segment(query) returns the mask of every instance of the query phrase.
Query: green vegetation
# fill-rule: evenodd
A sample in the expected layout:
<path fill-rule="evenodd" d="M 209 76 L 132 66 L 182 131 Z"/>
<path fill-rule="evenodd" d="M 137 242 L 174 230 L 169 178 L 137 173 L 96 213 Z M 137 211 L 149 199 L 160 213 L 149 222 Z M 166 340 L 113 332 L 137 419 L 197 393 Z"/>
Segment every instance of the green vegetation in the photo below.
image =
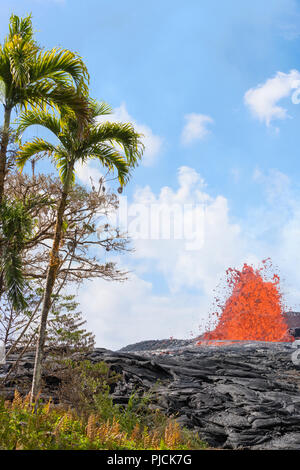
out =
<path fill-rule="evenodd" d="M 59 407 L 54 407 L 49 403 L 43 406 L 38 406 L 35 411 L 28 398 L 23 400 L 17 393 L 13 403 L 0 401 L 0 450 L 77 450 L 126 449 L 137 450 L 152 449 L 157 450 L 172 449 L 204 449 L 205 445 L 198 439 L 192 436 L 186 431 L 182 431 L 177 423 L 173 420 L 167 420 L 164 424 L 152 429 L 140 427 L 137 415 L 136 424 L 131 432 L 126 431 L 127 416 L 123 414 L 122 425 L 117 418 L 105 421 L 96 414 L 91 414 L 87 420 L 78 416 L 75 412 Z M 131 426 L 134 419 L 132 413 L 129 420 Z"/>
<path fill-rule="evenodd" d="M 21 255 L 26 241 L 32 234 L 33 226 L 33 222 L 23 202 L 19 200 L 15 200 L 11 202 L 5 198 L 0 206 L 0 216 L 2 223 L 2 253 L 3 269 L 0 284 L 0 291 L 2 291 L 3 284 L 5 283 L 7 292 L 7 297 L 15 310 L 21 310 L 26 308 L 27 306 L 23 293 L 25 285 L 25 281 L 22 269 L 22 259 Z"/>
<path fill-rule="evenodd" d="M 65 361 L 62 365 L 61 371 L 62 385 L 60 389 L 60 405 L 54 405 L 50 400 L 46 405 L 39 401 L 30 404 L 30 396 L 23 398 L 16 390 L 13 402 L 0 400 L 0 450 L 27 449 L 51 450 L 88 449 L 151 449 L 155 450 L 172 449 L 205 449 L 206 445 L 193 432 L 181 428 L 174 418 L 168 418 L 159 411 L 151 409 L 150 405 L 151 395 L 139 398 L 138 394 L 132 394 L 126 407 L 114 404 L 109 394 L 110 387 L 117 382 L 119 378 L 117 374 L 112 373 L 104 362 L 93 364 L 88 361 L 79 362 Z"/>
<path fill-rule="evenodd" d="M 181 428 L 175 419 L 165 417 L 161 412 L 149 408 L 150 396 L 141 398 L 133 394 L 130 399 L 127 407 L 113 404 L 109 391 L 110 386 L 118 380 L 118 376 L 110 372 L 106 364 L 102 363 L 93 364 L 88 361 L 82 362 L 69 362 L 61 391 L 61 400 L 73 400 L 67 405 L 53 405 L 50 400 L 46 405 L 38 402 L 31 405 L 29 395 L 23 399 L 17 391 L 13 402 L 0 401 L 0 450 L 22 449 L 57 450 L 130 449 L 134 450 L 151 449 L 156 450 L 205 449 L 206 445 L 192 432 Z"/>
<path fill-rule="evenodd" d="M 64 293 L 68 283 L 99 277 L 109 280 L 122 280 L 127 275 L 111 262 L 102 263 L 93 255 L 89 254 L 90 247 L 116 251 L 126 251 L 127 238 L 107 223 L 107 213 L 118 208 L 118 199 L 113 189 L 107 189 L 105 176 L 92 185 L 92 192 L 75 184 L 75 170 L 78 163 L 85 164 L 91 159 L 97 160 L 107 174 L 115 172 L 119 194 L 129 180 L 143 153 L 142 135 L 138 134 L 131 123 L 114 123 L 105 117 L 113 112 L 105 102 L 99 103 L 89 96 L 89 74 L 82 58 L 67 49 L 54 48 L 46 51 L 35 42 L 31 16 L 21 17 L 11 15 L 8 34 L 0 46 L 0 101 L 3 105 L 4 120 L 0 135 L 0 336 L 8 350 L 6 355 L 19 354 L 18 358 L 2 382 L 12 381 L 21 359 L 29 347 L 36 346 L 36 355 L 31 392 L 24 399 L 17 390 L 13 402 L 0 400 L 0 449 L 196 449 L 205 447 L 195 434 L 181 428 L 174 418 L 167 418 L 151 405 L 152 397 L 134 393 L 126 406 L 114 404 L 110 394 L 119 378 L 103 363 L 94 364 L 88 361 L 74 362 L 66 359 L 74 353 L 82 353 L 93 348 L 94 337 L 83 328 L 84 324 L 73 297 Z M 39 400 L 43 367 L 57 375 L 60 385 L 55 401 L 46 404 Z M 36 161 L 45 156 L 50 158 L 58 170 L 59 178 L 34 173 Z M 31 126 L 42 128 L 52 140 L 35 136 L 31 142 L 21 142 L 22 134 Z M 32 176 L 21 174 L 24 167 L 30 160 L 32 169 Z M 45 346 L 50 350 L 47 360 L 43 361 Z M 101 211 L 106 218 L 100 226 Z M 11 121 L 15 113 L 16 121 Z"/>

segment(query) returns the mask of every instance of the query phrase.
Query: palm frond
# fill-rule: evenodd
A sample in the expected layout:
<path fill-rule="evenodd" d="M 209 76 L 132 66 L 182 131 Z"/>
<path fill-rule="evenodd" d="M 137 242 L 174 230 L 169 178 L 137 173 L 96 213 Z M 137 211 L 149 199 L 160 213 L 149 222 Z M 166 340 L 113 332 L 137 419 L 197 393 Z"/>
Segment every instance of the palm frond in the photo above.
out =
<path fill-rule="evenodd" d="M 26 302 L 23 293 L 25 285 L 25 280 L 23 275 L 22 256 L 22 252 L 25 246 L 26 240 L 31 236 L 33 227 L 33 220 L 22 202 L 17 200 L 10 201 L 4 200 L 0 206 L 1 226 L 1 269 L 4 278 L 6 291 L 9 299 L 16 310 L 26 308 Z"/>
<path fill-rule="evenodd" d="M 38 51 L 38 47 L 34 39 L 32 26 L 31 15 L 21 18 L 16 15 L 11 15 L 9 26 L 9 35 L 4 39 L 4 44 L 1 50 L 2 55 L 6 60 L 6 79 L 8 79 L 7 68 L 8 62 L 10 71 L 11 79 L 17 87 L 25 86 L 30 81 L 30 66 Z"/>
<path fill-rule="evenodd" d="M 79 135 L 78 128 L 78 123 L 74 114 L 68 112 L 68 106 L 62 105 L 63 114 L 60 120 L 54 115 L 46 112 L 48 110 L 34 109 L 22 115 L 20 121 L 20 133 L 33 124 L 43 125 L 54 133 L 60 141 L 60 145 L 54 145 L 42 139 L 37 138 L 22 145 L 16 157 L 16 162 L 19 168 L 23 167 L 31 156 L 41 153 L 48 153 L 52 158 L 58 170 L 62 183 L 74 181 L 74 163 L 78 161 L 85 162 L 90 158 L 95 158 L 110 171 L 117 171 L 120 185 L 124 185 L 129 181 L 131 169 L 135 167 L 141 157 L 144 148 L 141 139 L 141 135 L 136 132 L 130 123 L 119 123 L 107 122 L 97 125 L 86 124 L 83 128 L 83 132 Z M 98 103 L 94 101 L 89 101 L 94 113 L 109 113 L 112 109 L 105 103 Z"/>
<path fill-rule="evenodd" d="M 12 82 L 12 77 L 10 69 L 10 65 L 8 57 L 4 54 L 2 49 L 0 45 L 0 76 L 4 83 L 5 83 L 7 90 Z"/>
<path fill-rule="evenodd" d="M 30 42 L 26 42 L 22 37 L 15 35 L 12 40 L 6 43 L 4 47 L 4 54 L 8 57 L 10 65 L 10 70 L 13 81 L 18 87 L 22 87 L 29 83 L 30 79 L 30 65 L 33 61 L 35 55 L 37 51 L 36 45 Z"/>
<path fill-rule="evenodd" d="M 122 123 L 106 122 L 92 127 L 90 133 L 85 142 L 85 147 L 89 147 L 95 144 L 102 142 L 102 143 L 117 144 L 123 148 L 128 164 L 132 167 L 136 166 L 142 155 L 144 146 L 141 140 L 141 135 L 135 131 L 131 123 Z"/>
<path fill-rule="evenodd" d="M 88 101 L 84 95 L 83 95 L 73 87 L 65 87 L 61 86 L 57 87 L 47 81 L 40 82 L 31 84 L 23 90 L 20 90 L 15 96 L 15 105 L 19 104 L 26 109 L 27 105 L 34 106 L 38 105 L 41 109 L 45 109 L 45 105 L 59 110 L 60 106 L 71 109 L 76 114 L 77 119 L 83 124 L 91 121 L 91 113 Z"/>
<path fill-rule="evenodd" d="M 48 51 L 41 51 L 37 56 L 30 70 L 32 81 L 37 81 L 47 79 L 53 80 L 61 85 L 67 86 L 71 84 L 70 80 L 73 80 L 77 87 L 87 92 L 86 84 L 89 84 L 89 75 L 86 67 L 81 57 L 66 49 L 53 49 Z"/>
<path fill-rule="evenodd" d="M 61 131 L 61 123 L 59 119 L 52 113 L 47 112 L 43 112 L 39 109 L 32 109 L 22 113 L 21 114 L 18 120 L 18 135 L 22 134 L 27 128 L 33 125 L 39 125 L 45 127 L 53 133 L 58 137 Z"/>
<path fill-rule="evenodd" d="M 5 250 L 3 257 L 3 264 L 4 278 L 6 287 L 7 295 L 13 306 L 14 310 L 21 310 L 26 308 L 27 306 L 23 293 L 25 285 L 25 281 L 22 270 L 22 259 L 21 254 L 13 249 Z"/>
<path fill-rule="evenodd" d="M 98 143 L 100 144 L 95 145 L 89 149 L 89 152 L 86 158 L 81 158 L 81 161 L 84 162 L 91 158 L 98 159 L 102 166 L 106 167 L 110 171 L 117 171 L 119 181 L 121 186 L 125 185 L 128 181 L 130 177 L 130 169 L 128 164 L 126 160 L 122 154 L 118 150 L 113 147 L 102 143 Z"/>
<path fill-rule="evenodd" d="M 32 142 L 27 142 L 21 146 L 16 156 L 16 163 L 18 168 L 22 169 L 26 163 L 32 156 L 45 152 L 52 155 L 57 151 L 57 148 L 52 144 L 40 138 L 35 138 Z"/>
<path fill-rule="evenodd" d="M 113 111 L 110 105 L 103 101 L 102 102 L 98 102 L 97 100 L 90 99 L 90 106 L 93 117 L 94 118 L 100 116 L 112 114 Z"/>
<path fill-rule="evenodd" d="M 10 18 L 9 27 L 9 35 L 7 39 L 7 40 L 11 40 L 15 35 L 20 35 L 26 42 L 33 40 L 33 36 L 32 15 L 30 14 L 23 18 L 21 18 L 14 14 L 12 14 Z"/>

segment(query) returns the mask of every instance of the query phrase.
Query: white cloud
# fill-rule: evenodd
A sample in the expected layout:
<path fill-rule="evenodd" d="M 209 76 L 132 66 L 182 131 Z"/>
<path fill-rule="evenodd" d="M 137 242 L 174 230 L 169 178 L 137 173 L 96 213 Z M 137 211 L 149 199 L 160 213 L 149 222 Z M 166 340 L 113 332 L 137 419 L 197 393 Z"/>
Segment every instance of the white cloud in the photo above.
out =
<path fill-rule="evenodd" d="M 223 195 L 211 196 L 202 178 L 193 168 L 181 167 L 178 171 L 178 188 L 164 187 L 156 194 L 148 185 L 138 190 L 129 206 L 129 211 L 136 203 L 146 208 L 149 204 L 171 208 L 175 205 L 192 204 L 190 217 L 196 216 L 200 218 L 204 236 L 201 244 L 191 250 L 184 239 L 172 240 L 157 239 L 133 240 L 135 252 L 129 255 L 126 267 L 133 272 L 129 281 L 121 284 L 95 280 L 91 283 L 85 284 L 79 296 L 82 311 L 86 314 L 89 327 L 95 332 L 98 346 L 116 349 L 127 344 L 149 339 L 167 338 L 171 336 L 185 338 L 199 333 L 198 326 L 203 329 L 208 320 L 214 297 L 214 290 L 223 278 L 228 267 L 241 268 L 245 262 L 259 266 L 263 259 L 270 257 L 279 268 L 283 282 L 283 288 L 289 308 L 299 308 L 300 298 L 299 288 L 300 280 L 300 195 L 293 194 L 289 178 L 278 170 L 271 170 L 266 174 L 257 169 L 252 177 L 256 184 L 261 186 L 263 193 L 260 206 L 247 213 L 238 222 L 233 220 L 227 199 Z M 168 225 L 168 219 L 162 218 L 160 228 L 165 229 Z M 162 284 L 164 288 L 157 293 L 156 286 Z M 205 211 L 196 212 L 198 206 L 205 207 Z M 147 217 L 147 211 L 142 211 L 142 220 Z"/>
<path fill-rule="evenodd" d="M 142 164 L 145 166 L 152 166 L 155 162 L 156 158 L 161 151 L 163 144 L 163 139 L 159 136 L 154 134 L 150 127 L 145 124 L 138 123 L 128 112 L 125 103 L 122 103 L 120 107 L 114 109 L 113 114 L 105 116 L 98 118 L 99 122 L 107 121 L 114 122 L 120 122 L 124 123 L 131 122 L 135 128 L 139 133 L 143 134 L 143 142 L 145 146 L 145 149 L 142 160 Z"/>
<path fill-rule="evenodd" d="M 203 140 L 210 132 L 207 128 L 207 124 L 212 124 L 214 121 L 210 116 L 202 114 L 193 113 L 183 116 L 186 122 L 182 131 L 181 140 L 184 145 L 188 145 L 195 141 L 199 140 Z"/>
<path fill-rule="evenodd" d="M 264 203 L 255 211 L 253 211 L 250 223 L 255 230 L 252 235 L 256 238 L 256 245 L 264 250 L 265 256 L 270 256 L 280 270 L 282 282 L 282 289 L 288 308 L 300 310 L 300 293 L 299 289 L 300 279 L 300 273 L 299 269 L 300 259 L 300 194 L 294 192 L 290 180 L 287 175 L 282 173 L 277 170 L 272 169 L 266 173 L 256 171 L 256 181 L 262 185 L 266 198 Z"/>
<path fill-rule="evenodd" d="M 79 162 L 75 165 L 76 176 L 80 179 L 81 183 L 82 183 L 88 186 L 91 186 L 92 181 L 96 184 L 96 186 L 99 181 L 99 179 L 103 176 L 101 172 L 99 170 L 100 166 L 99 164 L 98 166 L 99 168 L 95 167 L 92 166 L 92 162 L 90 162 L 83 164 Z"/>
<path fill-rule="evenodd" d="M 124 283 L 111 283 L 101 280 L 95 280 L 91 283 L 86 284 L 79 297 L 81 304 L 81 309 L 85 311 L 89 329 L 96 334 L 96 342 L 99 347 L 105 347 L 109 349 L 118 349 L 123 346 L 140 341 L 158 338 L 168 338 L 172 336 L 179 338 L 188 338 L 198 333 L 198 327 L 201 322 L 201 306 L 203 312 L 207 312 L 207 305 L 204 306 L 203 299 L 199 296 L 190 297 L 182 295 L 173 296 L 154 295 L 151 282 L 147 282 L 133 274 L 130 279 Z M 197 307 L 193 304 L 197 301 Z"/>
<path fill-rule="evenodd" d="M 212 197 L 207 193 L 203 179 L 194 169 L 187 167 L 181 167 L 178 172 L 178 180 L 179 186 L 176 191 L 169 187 L 163 187 L 157 197 L 148 186 L 135 193 L 134 203 L 146 204 L 148 200 L 160 207 L 167 206 L 171 208 L 178 204 L 182 207 L 190 207 L 187 220 L 198 221 L 195 225 L 186 223 L 184 234 L 185 238 L 177 240 L 135 240 L 136 251 L 134 255 L 145 263 L 147 259 L 154 260 L 156 267 L 164 276 L 171 292 L 176 292 L 187 287 L 204 290 L 207 295 L 215 285 L 217 277 L 222 274 L 229 265 L 239 263 L 241 258 L 245 259 L 248 255 L 240 226 L 230 220 L 227 200 L 222 196 Z M 161 234 L 168 222 L 166 217 L 160 221 Z M 144 214 L 148 219 L 148 214 L 145 210 Z M 195 241 L 194 246 L 191 240 Z"/>
<path fill-rule="evenodd" d="M 277 104 L 281 99 L 289 97 L 293 90 L 300 88 L 300 72 L 296 70 L 291 70 L 288 74 L 281 72 L 276 73 L 275 77 L 268 79 L 265 83 L 261 84 L 254 88 L 249 89 L 244 96 L 244 101 L 246 105 L 250 110 L 253 115 L 268 126 L 270 125 L 271 121 L 278 119 L 282 120 L 288 118 L 287 109 Z"/>
<path fill-rule="evenodd" d="M 275 200 L 277 205 L 279 199 L 282 201 L 290 201 L 291 195 L 290 182 L 290 178 L 285 174 L 276 169 L 269 170 L 268 174 L 265 174 L 258 169 L 260 168 L 255 168 L 253 175 L 253 180 L 263 185 L 264 185 L 265 193 L 267 197 L 267 202 L 274 203 Z"/>
<path fill-rule="evenodd" d="M 260 261 L 247 248 L 246 237 L 239 225 L 231 221 L 227 201 L 223 196 L 211 197 L 207 192 L 204 181 L 194 169 L 182 166 L 178 171 L 178 186 L 176 190 L 166 186 L 156 195 L 149 186 L 139 189 L 128 208 L 129 212 L 135 204 L 140 204 L 142 208 L 150 204 L 155 205 L 159 208 L 189 205 L 188 220 L 198 218 L 204 233 L 193 233 L 193 227 L 189 225 L 187 236 L 200 236 L 201 243 L 190 246 L 186 239 L 170 240 L 154 239 L 134 240 L 135 253 L 131 254 L 129 261 L 132 265 L 128 269 L 136 271 L 131 280 L 123 284 L 109 283 L 103 281 L 94 281 L 85 286 L 80 295 L 82 310 L 86 313 L 89 325 L 97 335 L 97 345 L 115 349 L 130 343 L 146 339 L 174 337 L 189 337 L 190 332 L 197 336 L 199 326 L 203 327 L 208 320 L 208 313 L 213 297 L 213 290 L 225 271 L 230 266 L 241 266 L 243 262 Z M 151 282 L 143 280 L 144 275 L 161 278 L 167 288 L 167 293 L 157 295 Z M 163 217 L 160 221 L 160 229 L 168 229 L 168 219 Z M 145 208 L 142 213 L 142 221 L 149 216 Z"/>

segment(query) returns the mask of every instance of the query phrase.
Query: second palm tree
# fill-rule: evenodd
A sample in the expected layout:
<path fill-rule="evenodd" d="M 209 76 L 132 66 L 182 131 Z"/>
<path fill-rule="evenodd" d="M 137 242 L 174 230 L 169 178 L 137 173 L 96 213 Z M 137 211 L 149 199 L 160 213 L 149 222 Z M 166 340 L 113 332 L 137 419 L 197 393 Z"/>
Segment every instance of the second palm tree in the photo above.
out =
<path fill-rule="evenodd" d="M 96 159 L 110 171 L 117 170 L 119 182 L 122 186 L 126 184 L 130 177 L 131 170 L 136 166 L 143 153 L 143 146 L 140 136 L 129 123 L 120 123 L 108 122 L 97 123 L 97 117 L 112 113 L 110 107 L 104 103 L 97 104 L 93 100 L 90 104 L 93 119 L 92 124 L 86 124 L 84 128 L 80 128 L 75 114 L 70 111 L 63 112 L 60 116 L 37 110 L 30 111 L 21 115 L 19 129 L 21 133 L 31 125 L 41 125 L 48 129 L 56 136 L 58 143 L 54 144 L 40 138 L 36 138 L 32 141 L 24 144 L 17 155 L 17 164 L 21 169 L 29 159 L 37 154 L 50 155 L 54 161 L 59 172 L 62 184 L 62 191 L 60 200 L 58 204 L 54 239 L 48 266 L 39 331 L 31 395 L 33 401 L 40 389 L 41 383 L 42 366 L 48 314 L 51 306 L 51 296 L 60 265 L 59 251 L 63 233 L 64 215 L 71 189 L 75 179 L 75 162 L 85 163 L 90 159 Z"/>

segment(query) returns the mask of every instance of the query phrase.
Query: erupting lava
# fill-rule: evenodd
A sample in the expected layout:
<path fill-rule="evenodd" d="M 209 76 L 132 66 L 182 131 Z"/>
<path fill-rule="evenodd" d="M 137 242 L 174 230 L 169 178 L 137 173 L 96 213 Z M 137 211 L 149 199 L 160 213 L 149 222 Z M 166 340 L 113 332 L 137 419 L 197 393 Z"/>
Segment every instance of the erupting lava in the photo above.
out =
<path fill-rule="evenodd" d="M 267 281 L 264 277 L 264 272 L 267 268 L 267 262 L 270 260 L 263 260 L 263 268 L 255 269 L 245 263 L 241 271 L 231 268 L 227 270 L 227 285 L 232 289 L 232 293 L 221 309 L 217 325 L 214 330 L 204 334 L 201 339 L 205 341 L 226 340 L 250 340 L 276 342 L 277 341 L 289 342 L 294 340 L 288 331 L 288 326 L 283 316 L 282 301 L 282 295 L 279 288 L 279 276 L 275 273 L 271 280 Z"/>

